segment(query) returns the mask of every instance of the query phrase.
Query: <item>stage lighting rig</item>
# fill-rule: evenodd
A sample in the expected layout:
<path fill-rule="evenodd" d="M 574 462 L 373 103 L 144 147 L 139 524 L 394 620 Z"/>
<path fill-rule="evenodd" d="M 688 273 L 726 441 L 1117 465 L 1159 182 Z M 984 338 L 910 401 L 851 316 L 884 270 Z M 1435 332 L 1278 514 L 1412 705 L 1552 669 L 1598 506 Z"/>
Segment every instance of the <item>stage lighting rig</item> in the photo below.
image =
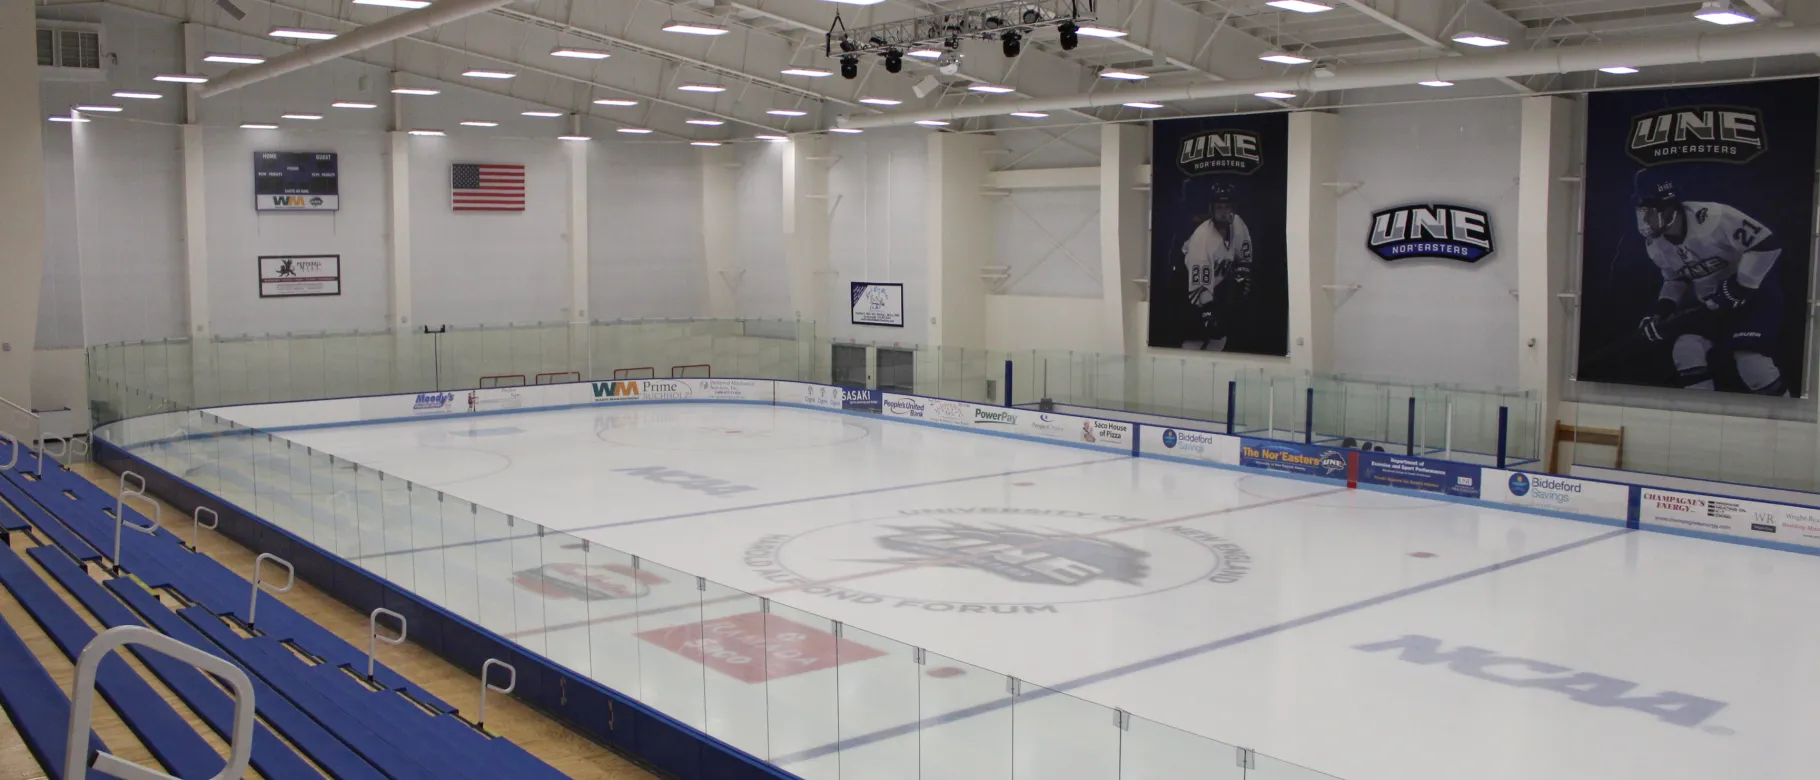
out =
<path fill-rule="evenodd" d="M 849 29 L 837 11 L 826 36 L 825 55 L 841 58 L 844 74 L 847 60 L 852 57 L 857 68 L 857 56 L 874 55 L 884 57 L 888 71 L 894 73 L 901 69 L 903 52 L 940 48 L 956 55 L 962 40 L 969 38 L 999 42 L 1006 57 L 1016 57 L 1021 53 L 1023 44 L 1039 31 L 1055 27 L 1062 49 L 1069 50 L 1077 47 L 1079 24 L 1097 20 L 1097 0 L 1014 0 L 971 8 Z"/>

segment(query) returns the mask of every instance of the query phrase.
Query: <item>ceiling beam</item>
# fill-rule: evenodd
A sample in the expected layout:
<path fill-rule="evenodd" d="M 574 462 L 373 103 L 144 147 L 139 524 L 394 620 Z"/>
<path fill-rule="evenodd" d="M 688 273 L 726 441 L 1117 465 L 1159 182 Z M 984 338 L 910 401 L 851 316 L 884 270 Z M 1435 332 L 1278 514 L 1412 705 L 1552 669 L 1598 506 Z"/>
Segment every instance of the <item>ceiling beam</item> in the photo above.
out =
<path fill-rule="evenodd" d="M 1396 14 L 1378 9 L 1370 0 L 1340 0 L 1347 6 L 1445 56 L 1454 57 L 1465 56 L 1444 39 L 1452 33 L 1467 29 L 1486 34 L 1499 35 L 1510 41 L 1524 40 L 1528 30 L 1520 23 L 1478 0 L 1462 0 L 1451 6 L 1444 0 L 1416 0 L 1395 5 Z M 1528 86 L 1510 78 L 1501 77 L 1496 80 L 1521 93 L 1534 93 Z M 1477 24 L 1487 29 L 1473 28 L 1470 24 Z"/>

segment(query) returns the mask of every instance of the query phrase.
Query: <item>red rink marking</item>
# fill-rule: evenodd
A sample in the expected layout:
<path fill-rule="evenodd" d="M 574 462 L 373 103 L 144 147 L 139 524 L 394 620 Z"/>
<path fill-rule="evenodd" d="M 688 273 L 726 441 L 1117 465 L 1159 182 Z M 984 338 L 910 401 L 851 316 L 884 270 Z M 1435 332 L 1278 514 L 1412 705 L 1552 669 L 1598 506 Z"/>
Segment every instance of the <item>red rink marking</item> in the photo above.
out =
<path fill-rule="evenodd" d="M 758 683 L 866 660 L 884 655 L 883 651 L 849 640 L 837 638 L 828 631 L 759 612 L 753 612 L 728 617 L 638 633 L 639 638 L 746 683 Z"/>
<path fill-rule="evenodd" d="M 1409 557 L 1422 558 L 1433 558 L 1438 556 L 1435 553 L 1423 551 L 1416 552 L 1409 553 Z"/>
<path fill-rule="evenodd" d="M 1012 484 L 1015 486 L 1024 487 L 1033 486 L 1037 483 L 1031 482 L 1017 482 Z"/>

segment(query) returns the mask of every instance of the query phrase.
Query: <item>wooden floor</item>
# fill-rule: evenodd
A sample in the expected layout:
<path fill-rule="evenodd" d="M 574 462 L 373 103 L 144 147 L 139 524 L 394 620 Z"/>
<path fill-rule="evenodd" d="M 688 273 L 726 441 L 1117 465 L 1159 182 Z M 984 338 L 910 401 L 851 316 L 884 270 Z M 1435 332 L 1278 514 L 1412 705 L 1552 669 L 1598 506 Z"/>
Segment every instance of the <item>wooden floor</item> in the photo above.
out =
<path fill-rule="evenodd" d="M 642 780 L 656 776 L 509 697 L 495 694 L 488 699 L 487 730 L 508 738 L 569 777 L 604 780 Z M 380 660 L 465 714 L 477 710 L 480 680 L 410 642 L 396 646 L 380 646 Z M 366 646 L 367 618 L 300 580 L 290 592 L 272 595 L 355 646 Z M 0 616 L 16 629 L 47 663 L 53 677 L 66 688 L 74 670 L 14 600 L 0 588 Z M 0 713 L 0 780 L 22 780 L 45 777 L 11 725 Z M 105 711 L 97 698 L 96 730 L 116 754 L 154 766 L 145 750 L 111 711 Z M 200 550 L 250 581 L 255 555 L 224 536 L 204 530 L 200 540 Z M 93 464 L 81 464 L 74 470 L 111 494 L 118 492 L 118 477 Z M 166 527 L 187 538 L 190 533 L 188 516 L 165 504 Z M 178 711 L 190 717 L 225 756 L 225 748 L 178 702 Z M 167 699 L 177 702 L 155 679 L 148 677 Z"/>

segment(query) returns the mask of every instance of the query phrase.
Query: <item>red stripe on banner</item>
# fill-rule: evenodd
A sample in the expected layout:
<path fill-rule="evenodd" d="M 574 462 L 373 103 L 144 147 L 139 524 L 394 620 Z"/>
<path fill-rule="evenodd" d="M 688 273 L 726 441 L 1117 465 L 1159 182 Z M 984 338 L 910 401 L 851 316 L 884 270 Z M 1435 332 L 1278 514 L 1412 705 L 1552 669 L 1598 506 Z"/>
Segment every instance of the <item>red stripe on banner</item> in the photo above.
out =
<path fill-rule="evenodd" d="M 455 203 L 459 206 L 511 206 L 522 208 L 526 205 L 524 201 L 492 200 L 462 200 Z"/>
<path fill-rule="evenodd" d="M 521 185 L 512 186 L 504 185 L 491 185 L 483 185 L 476 187 L 463 187 L 456 191 L 463 192 L 478 190 L 514 191 L 521 192 L 525 191 L 525 187 Z"/>
<path fill-rule="evenodd" d="M 458 206 L 453 210 L 458 211 L 493 211 L 516 212 L 522 212 L 526 210 L 522 207 L 494 206 L 489 207 L 475 206 Z"/>

